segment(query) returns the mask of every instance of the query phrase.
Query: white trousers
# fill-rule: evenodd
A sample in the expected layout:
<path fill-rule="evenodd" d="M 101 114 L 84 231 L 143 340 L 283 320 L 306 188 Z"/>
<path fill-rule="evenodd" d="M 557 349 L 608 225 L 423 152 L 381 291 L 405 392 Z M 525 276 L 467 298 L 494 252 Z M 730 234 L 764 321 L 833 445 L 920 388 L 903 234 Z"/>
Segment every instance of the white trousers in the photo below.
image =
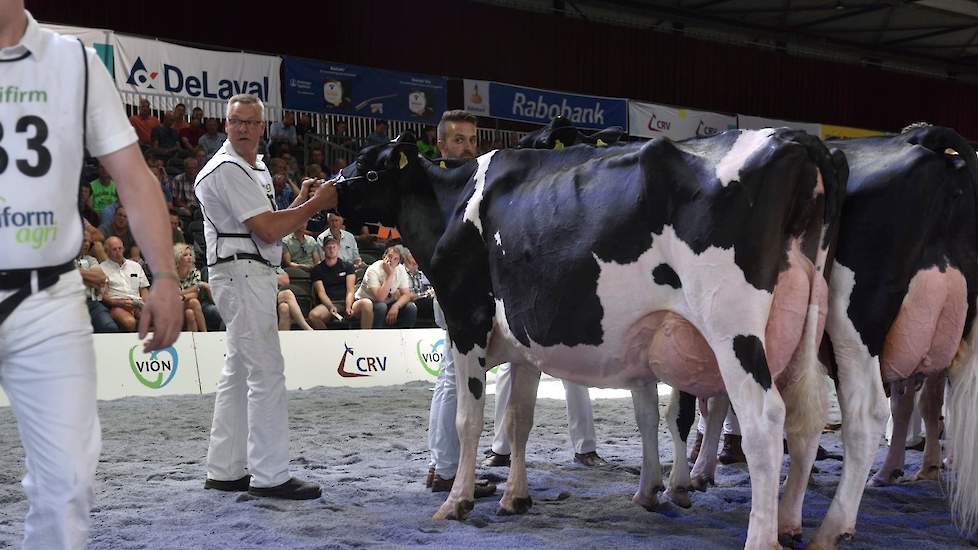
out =
<path fill-rule="evenodd" d="M 61 275 L 58 283 L 48 289 L 28 296 L 0 326 L 0 383 L 7 395 L 16 419 L 25 454 L 27 474 L 22 482 L 28 501 L 24 530 L 24 548 L 28 550 L 84 549 L 89 532 L 90 511 L 94 498 L 93 483 L 102 441 L 96 405 L 96 372 L 92 330 L 80 273 L 76 270 Z M 14 291 L 0 291 L 1 301 Z"/>
<path fill-rule="evenodd" d="M 226 338 L 227 354 L 217 391 L 207 459 L 208 478 L 223 481 L 239 479 L 248 473 L 252 475 L 251 484 L 256 487 L 272 487 L 289 481 L 288 446 L 288 417 L 283 358 L 281 352 L 278 332 L 276 276 L 273 269 L 257 261 L 241 260 L 215 265 L 210 269 L 210 282 L 218 310 L 227 327 Z"/>
<path fill-rule="evenodd" d="M 456 372 L 449 337 L 446 331 L 440 372 L 433 391 L 429 417 L 428 443 L 431 455 L 429 466 L 435 468 L 437 474 L 444 479 L 454 478 L 457 470 L 460 451 L 460 444 L 456 424 L 457 400 L 457 389 Z M 435 309 L 440 313 L 440 307 Z"/>
<path fill-rule="evenodd" d="M 566 407 L 568 418 L 570 441 L 574 453 L 580 454 L 594 452 L 596 448 L 592 404 L 587 387 L 562 380 L 565 389 Z M 511 454 L 511 448 L 504 429 L 504 415 L 511 395 L 512 377 L 510 364 L 506 363 L 498 366 L 496 381 L 496 401 L 494 417 L 494 439 L 492 445 L 493 452 L 506 455 Z"/>

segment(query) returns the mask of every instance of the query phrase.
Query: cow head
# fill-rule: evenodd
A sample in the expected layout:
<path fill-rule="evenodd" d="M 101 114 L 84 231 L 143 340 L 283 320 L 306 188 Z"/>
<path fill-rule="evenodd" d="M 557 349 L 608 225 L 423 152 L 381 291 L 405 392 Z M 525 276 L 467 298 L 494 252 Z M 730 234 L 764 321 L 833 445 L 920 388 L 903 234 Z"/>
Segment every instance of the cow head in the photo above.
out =
<path fill-rule="evenodd" d="M 344 215 L 354 215 L 363 220 L 376 220 L 391 226 L 397 226 L 397 208 L 402 182 L 409 181 L 408 174 L 416 168 L 418 163 L 418 152 L 415 136 L 410 132 L 406 132 L 387 144 L 371 146 L 361 151 L 355 162 L 343 169 L 337 182 L 338 202 L 338 210 Z"/>

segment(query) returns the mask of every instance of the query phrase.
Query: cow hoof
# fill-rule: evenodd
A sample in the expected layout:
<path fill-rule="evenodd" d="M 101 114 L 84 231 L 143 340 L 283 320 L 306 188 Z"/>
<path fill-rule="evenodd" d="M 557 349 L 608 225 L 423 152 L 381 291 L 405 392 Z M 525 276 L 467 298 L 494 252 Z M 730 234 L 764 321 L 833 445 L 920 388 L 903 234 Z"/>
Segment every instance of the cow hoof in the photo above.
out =
<path fill-rule="evenodd" d="M 940 476 L 940 467 L 936 465 L 932 465 L 930 466 L 924 466 L 914 475 L 913 480 L 916 481 L 938 481 Z"/>
<path fill-rule="evenodd" d="M 713 476 L 696 476 L 692 478 L 691 485 L 692 489 L 699 491 L 704 492 L 711 486 L 715 486 L 715 480 Z"/>
<path fill-rule="evenodd" d="M 792 529 L 783 531 L 779 534 L 778 539 L 779 542 L 782 546 L 790 548 L 798 548 L 802 542 L 802 533 L 800 528 L 794 528 Z"/>
<path fill-rule="evenodd" d="M 666 497 L 674 504 L 682 508 L 690 508 L 692 504 L 689 489 L 685 487 L 680 487 L 673 489 L 666 490 Z"/>
<path fill-rule="evenodd" d="M 454 520 L 463 521 L 467 518 L 474 507 L 474 501 L 468 500 L 463 500 L 453 504 L 447 500 L 433 516 L 433 519 L 440 520 Z"/>
<path fill-rule="evenodd" d="M 502 500 L 496 512 L 498 516 L 520 515 L 527 513 L 532 506 L 532 498 L 528 496 L 524 498 L 518 498 L 512 499 L 511 504 L 507 505 Z"/>
<path fill-rule="evenodd" d="M 870 480 L 867 485 L 870 487 L 883 487 L 892 485 L 898 482 L 903 477 L 904 473 L 902 470 L 894 470 L 887 475 L 884 471 L 877 472 Z"/>
<path fill-rule="evenodd" d="M 636 493 L 631 500 L 648 511 L 653 512 L 657 509 L 658 503 L 656 493 L 647 496 L 640 493 Z"/>

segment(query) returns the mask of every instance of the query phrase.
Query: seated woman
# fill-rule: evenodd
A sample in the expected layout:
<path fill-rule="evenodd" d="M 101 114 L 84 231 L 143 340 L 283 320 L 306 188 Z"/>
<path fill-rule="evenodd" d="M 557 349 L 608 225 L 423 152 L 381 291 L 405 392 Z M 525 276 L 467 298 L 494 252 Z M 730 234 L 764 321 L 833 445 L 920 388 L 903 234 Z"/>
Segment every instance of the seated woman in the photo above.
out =
<path fill-rule="evenodd" d="M 199 297 L 199 286 L 201 282 L 201 273 L 195 266 L 195 259 L 192 247 L 184 243 L 174 245 L 174 256 L 178 278 L 180 279 L 181 299 L 184 303 L 184 330 L 192 332 L 207 332 L 207 327 L 201 303 Z"/>
<path fill-rule="evenodd" d="M 354 316 L 360 318 L 361 329 L 371 328 L 384 328 L 385 324 L 399 328 L 413 328 L 417 315 L 417 308 L 411 300 L 412 296 L 408 274 L 401 262 L 403 256 L 401 246 L 396 245 L 386 249 L 383 258 L 373 263 L 366 271 L 362 282 L 354 295 L 355 301 L 351 309 Z"/>

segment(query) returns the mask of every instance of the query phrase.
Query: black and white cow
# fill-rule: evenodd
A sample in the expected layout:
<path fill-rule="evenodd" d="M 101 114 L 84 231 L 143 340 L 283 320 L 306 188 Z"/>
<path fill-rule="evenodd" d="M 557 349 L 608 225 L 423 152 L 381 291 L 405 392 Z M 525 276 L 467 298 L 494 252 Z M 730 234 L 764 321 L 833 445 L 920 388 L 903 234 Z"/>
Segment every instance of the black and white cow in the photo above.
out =
<path fill-rule="evenodd" d="M 376 210 L 387 225 L 396 225 L 434 285 L 447 320 L 460 386 L 457 423 L 462 447 L 456 483 L 435 518 L 464 518 L 472 507 L 476 448 L 483 423 L 485 370 L 500 362 L 512 361 L 514 381 L 507 426 L 512 447 L 511 470 L 499 512 L 520 514 L 531 504 L 526 481 L 525 449 L 540 371 L 585 385 L 629 388 L 645 396 L 643 410 L 636 410 L 643 437 L 643 473 L 637 500 L 653 498 L 662 485 L 658 462 L 656 380 L 696 393 L 726 390 L 740 417 L 752 480 L 752 512 L 745 545 L 750 548 L 777 548 L 777 492 L 786 414 L 795 431 L 817 434 L 823 425 L 822 388 L 815 358 L 826 291 L 823 271 L 844 191 L 845 160 L 831 156 L 815 138 L 783 130 L 737 131 L 677 144 L 665 139 L 613 148 L 571 147 L 558 151 L 520 150 L 493 151 L 470 163 L 437 164 L 418 157 L 411 136 L 364 151 L 339 184 L 339 210 Z M 785 399 L 774 382 L 784 380 L 793 394 Z"/>

